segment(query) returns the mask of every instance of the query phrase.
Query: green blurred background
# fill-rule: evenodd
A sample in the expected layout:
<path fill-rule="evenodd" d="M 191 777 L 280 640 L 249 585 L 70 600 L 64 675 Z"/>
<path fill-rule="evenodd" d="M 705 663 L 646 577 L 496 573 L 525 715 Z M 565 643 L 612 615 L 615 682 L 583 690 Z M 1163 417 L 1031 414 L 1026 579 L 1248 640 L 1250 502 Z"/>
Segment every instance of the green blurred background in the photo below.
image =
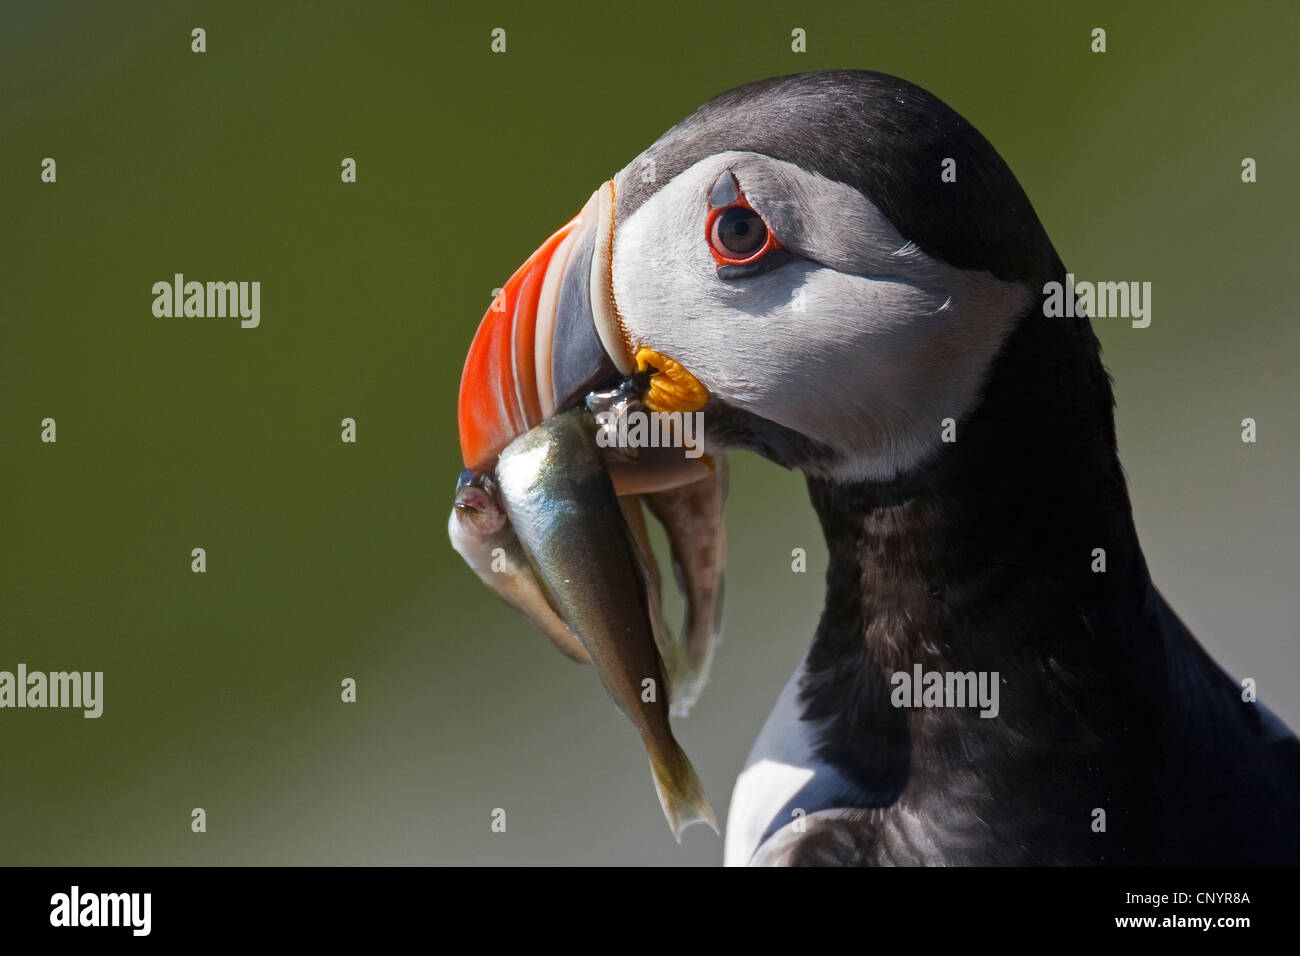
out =
<path fill-rule="evenodd" d="M 1153 282 L 1152 327 L 1097 321 L 1117 389 L 1120 446 L 1156 582 L 1216 657 L 1234 673 L 1258 678 L 1263 701 L 1300 726 L 1296 529 L 1296 175 L 1296 5 L 1091 3 L 1071 13 L 1043 4 L 754 3 L 571 8 L 535 3 L 5 3 L 0 21 L 0 530 L 4 543 L 0 668 L 104 670 L 105 712 L 97 721 L 71 711 L 0 710 L 0 864 L 719 863 L 722 841 L 697 828 L 675 846 L 659 811 L 641 747 L 588 670 L 569 664 L 481 586 L 448 545 L 445 529 L 456 474 L 455 397 L 463 354 L 495 287 L 599 185 L 702 100 L 745 80 L 843 65 L 897 73 L 937 93 L 981 129 L 1016 171 L 1065 261 L 1080 278 Z M 720 814 L 761 722 L 812 633 L 820 609 L 824 550 L 799 477 L 745 455 L 734 460 L 727 629 L 710 692 L 678 730 Z M 243 331 L 233 319 L 155 319 L 150 286 L 177 271 L 195 280 L 261 280 L 262 327 Z M 1088 52 L 1092 27 L 1107 28 L 1109 53 Z M 809 574 L 790 573 L 794 546 L 809 549 Z M 1239 421 L 1257 418 L 1259 444 L 1242 445 Z M 341 678 L 358 679 L 358 703 L 339 702 Z M 208 573 L 190 573 L 191 548 L 207 548 Z M 1242 157 L 1259 161 L 1258 184 L 1240 182 Z M 488 52 L 492 27 L 508 30 L 505 55 Z M 357 159 L 358 183 L 340 183 L 341 158 Z M 57 418 L 58 444 L 38 440 L 44 417 Z M 358 443 L 340 442 L 341 418 L 357 419 Z M 808 53 L 790 52 L 791 28 L 807 30 Z M 57 184 L 39 181 L 43 157 L 57 159 Z M 190 832 L 191 808 L 207 809 L 207 833 Z M 191 53 L 190 30 L 207 29 L 207 53 Z M 505 835 L 488 827 L 495 807 L 509 813 Z"/>

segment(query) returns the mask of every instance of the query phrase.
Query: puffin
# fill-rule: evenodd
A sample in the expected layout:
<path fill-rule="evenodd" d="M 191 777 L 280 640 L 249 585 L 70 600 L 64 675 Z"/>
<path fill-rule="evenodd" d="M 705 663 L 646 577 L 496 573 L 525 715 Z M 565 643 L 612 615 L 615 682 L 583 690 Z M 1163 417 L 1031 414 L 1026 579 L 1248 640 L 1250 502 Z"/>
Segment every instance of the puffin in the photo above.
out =
<path fill-rule="evenodd" d="M 1085 309 L 1063 318 L 1044 309 L 1045 288 L 1068 273 L 1018 180 L 990 143 L 951 107 L 917 85 L 879 72 L 835 70 L 769 78 L 725 92 L 697 108 L 595 191 L 577 216 L 544 242 L 507 283 L 473 337 L 462 382 L 458 423 L 466 465 L 487 463 L 518 435 L 618 382 L 640 381 L 648 409 L 703 414 L 706 444 L 715 454 L 744 450 L 802 474 L 828 549 L 824 608 L 802 659 L 777 699 L 734 786 L 725 829 L 725 865 L 1148 865 L 1300 863 L 1300 745 L 1292 732 L 1208 655 L 1156 589 L 1143 555 L 1117 450 L 1112 386 Z M 996 708 L 898 690 L 913 675 L 958 675 L 995 692 Z M 618 493 L 636 493 L 634 478 L 615 475 Z"/>

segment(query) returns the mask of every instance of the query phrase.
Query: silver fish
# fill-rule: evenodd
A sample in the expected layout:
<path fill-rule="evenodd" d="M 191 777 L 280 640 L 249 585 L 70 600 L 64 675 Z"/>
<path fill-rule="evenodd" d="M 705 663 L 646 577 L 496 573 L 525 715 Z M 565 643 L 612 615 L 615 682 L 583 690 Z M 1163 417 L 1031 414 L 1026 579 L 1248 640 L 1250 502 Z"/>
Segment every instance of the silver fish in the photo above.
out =
<path fill-rule="evenodd" d="M 455 501 L 447 528 L 452 546 L 490 589 L 539 628 L 565 656 L 583 665 L 592 663 L 582 645 L 547 602 L 540 585 L 505 514 L 492 473 L 466 468 L 458 478 Z M 619 503 L 639 551 L 643 565 L 656 642 L 665 666 L 670 689 L 674 682 L 674 675 L 686 667 L 684 650 L 664 620 L 662 612 L 662 583 L 643 513 L 641 496 L 619 496 Z"/>
<path fill-rule="evenodd" d="M 595 417 L 580 407 L 551 418 L 514 440 L 500 455 L 496 469 L 501 502 L 548 601 L 582 643 L 606 691 L 636 727 L 646 748 L 661 806 L 677 841 L 690 824 L 702 821 L 717 831 L 717 821 L 692 765 L 671 732 L 663 663 L 657 650 L 647 572 L 638 545 L 618 501 L 603 454 L 595 445 Z"/>
<path fill-rule="evenodd" d="M 672 714 L 682 716 L 689 714 L 708 681 L 714 654 L 720 641 L 723 605 L 726 552 L 724 510 L 728 487 L 728 467 L 725 457 L 720 455 L 712 459 L 713 469 L 705 478 L 677 488 L 647 494 L 645 498 L 651 512 L 664 527 L 670 545 L 676 581 L 685 598 L 685 610 L 680 643 L 681 658 L 674 670 Z"/>
<path fill-rule="evenodd" d="M 644 383 L 633 377 L 608 390 L 589 393 L 585 402 L 605 433 L 597 443 L 608 449 L 606 459 L 621 494 L 636 491 L 665 530 L 670 546 L 676 582 L 686 602 L 680 641 L 673 638 L 660 613 L 655 623 L 662 657 L 672 686 L 671 711 L 674 716 L 687 716 L 707 683 L 714 654 L 720 639 L 726 553 L 724 510 L 728 487 L 728 466 L 724 455 L 686 458 L 682 447 L 622 448 L 616 442 L 620 421 L 644 412 Z M 655 576 L 652 603 L 657 605 L 660 595 L 653 553 L 642 522 L 638 541 Z"/>
<path fill-rule="evenodd" d="M 540 585 L 508 521 L 496 489 L 494 476 L 487 472 L 465 469 L 458 478 L 455 501 L 449 521 L 449 536 L 455 549 L 488 587 L 542 630 L 562 653 L 579 663 L 590 664 L 590 658 L 586 650 L 547 602 Z"/>

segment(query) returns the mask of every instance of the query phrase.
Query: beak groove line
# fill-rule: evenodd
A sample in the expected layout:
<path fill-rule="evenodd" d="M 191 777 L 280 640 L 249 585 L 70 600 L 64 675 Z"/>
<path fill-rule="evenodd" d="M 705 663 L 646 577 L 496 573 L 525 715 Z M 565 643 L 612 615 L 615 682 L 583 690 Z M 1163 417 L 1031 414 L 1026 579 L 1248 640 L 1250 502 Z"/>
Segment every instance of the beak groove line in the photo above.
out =
<path fill-rule="evenodd" d="M 613 288 L 612 272 L 615 205 L 615 188 L 612 180 L 602 185 L 592 198 L 598 204 L 596 212 L 602 228 L 597 229 L 595 260 L 600 264 L 600 268 L 593 268 L 591 278 L 591 297 L 594 325 L 602 346 L 620 373 L 626 376 L 632 374 L 633 368 L 631 343 L 618 310 Z"/>

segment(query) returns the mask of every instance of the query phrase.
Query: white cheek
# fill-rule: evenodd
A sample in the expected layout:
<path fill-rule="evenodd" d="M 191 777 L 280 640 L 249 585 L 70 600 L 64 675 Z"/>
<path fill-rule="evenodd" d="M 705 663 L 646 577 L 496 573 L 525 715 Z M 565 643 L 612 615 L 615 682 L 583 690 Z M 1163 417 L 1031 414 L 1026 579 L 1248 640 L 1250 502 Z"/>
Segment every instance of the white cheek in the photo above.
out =
<path fill-rule="evenodd" d="M 734 280 L 719 279 L 705 236 L 707 186 L 735 159 L 727 155 L 706 160 L 666 185 L 621 225 L 613 247 L 614 294 L 632 344 L 649 346 L 680 362 L 718 398 L 833 447 L 840 455 L 840 478 L 887 478 L 913 465 L 939 444 L 945 417 L 960 420 L 976 399 L 986 367 L 1029 297 L 1026 288 L 984 274 L 964 272 L 916 254 L 897 266 L 902 278 L 854 275 L 799 258 L 762 275 Z"/>

